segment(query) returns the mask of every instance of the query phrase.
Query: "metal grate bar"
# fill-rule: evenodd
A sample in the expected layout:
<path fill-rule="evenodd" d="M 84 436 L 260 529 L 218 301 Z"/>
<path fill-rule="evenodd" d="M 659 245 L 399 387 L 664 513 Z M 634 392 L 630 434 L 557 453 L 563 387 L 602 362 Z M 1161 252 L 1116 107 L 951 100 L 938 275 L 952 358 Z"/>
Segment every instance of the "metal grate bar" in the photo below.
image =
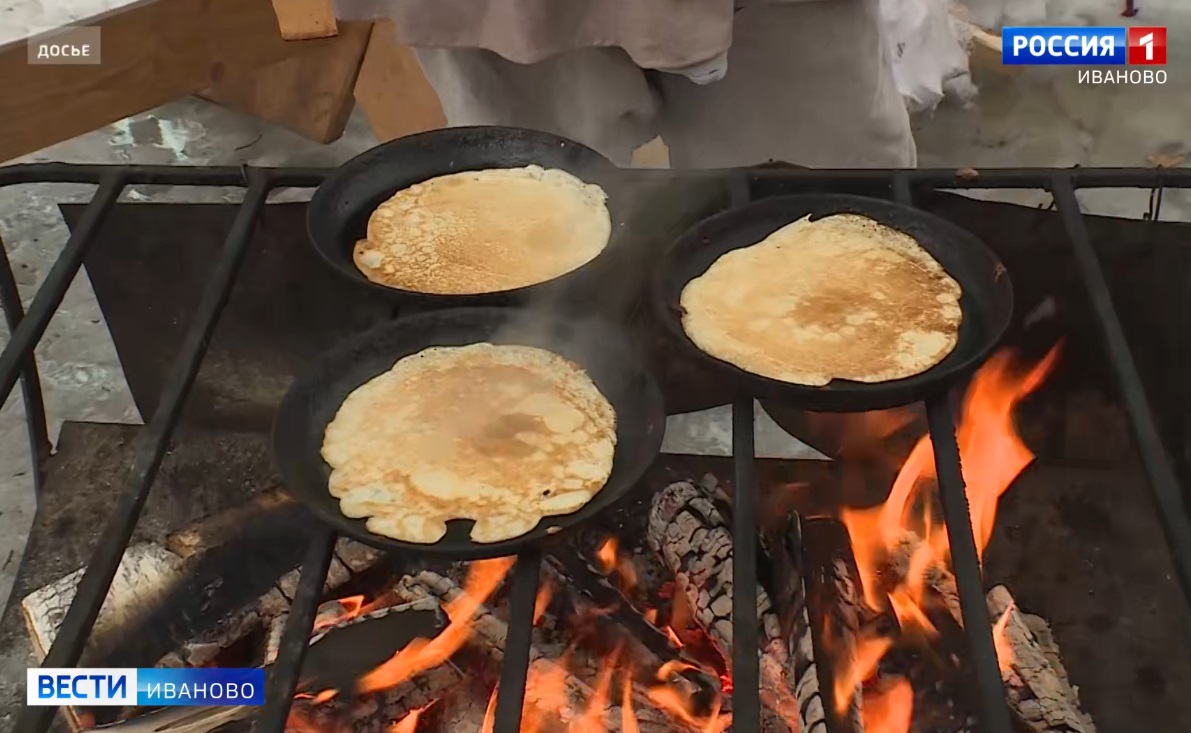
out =
<path fill-rule="evenodd" d="M 1009 733 L 1012 729 L 981 578 L 981 568 L 974 537 L 949 400 L 945 394 L 930 399 L 926 402 L 929 433 L 931 437 L 941 500 L 966 637 L 968 641 L 980 698 L 983 733 Z"/>
<path fill-rule="evenodd" d="M 975 670 L 984 733 L 1009 733 L 1012 729 L 983 589 L 980 560 L 976 547 L 948 393 L 944 392 L 926 400 L 928 428 L 933 448 L 939 491 L 959 598 L 964 629 Z M 895 200 L 904 205 L 913 206 L 912 173 L 894 175 L 891 183 Z"/>
<path fill-rule="evenodd" d="M 755 491 L 754 400 L 748 396 L 736 398 L 732 407 L 732 444 L 734 460 L 733 541 L 733 623 L 732 673 L 733 689 L 733 729 L 741 731 L 760 731 L 760 696 L 757 601 L 757 533 L 755 513 Z"/>
<path fill-rule="evenodd" d="M 118 170 L 128 185 L 223 186 L 244 187 L 250 174 L 254 172 L 268 177 L 273 186 L 312 187 L 318 186 L 330 171 L 324 168 L 257 168 L 227 166 L 215 167 L 150 165 L 118 166 L 99 164 L 36 163 L 0 167 L 0 186 L 36 183 L 99 183 L 110 171 Z"/>
<path fill-rule="evenodd" d="M 32 349 L 26 356 L 20 369 L 20 376 L 25 414 L 25 419 L 31 454 L 35 497 L 40 495 L 44 463 L 51 449 L 44 403 L 35 354 Z M 4 311 L 6 322 L 10 335 L 14 333 L 25 316 L 25 312 L 7 253 L 0 242 L 0 306 Z"/>
<path fill-rule="evenodd" d="M 171 436 L 221 313 L 228 299 L 238 270 L 248 250 L 269 186 L 268 177 L 262 173 L 253 173 L 248 191 L 228 234 L 220 260 L 208 284 L 174 363 L 174 370 L 165 386 L 157 409 L 149 423 L 138 436 L 139 443 L 128 480 L 87 567 L 53 644 L 41 666 L 52 668 L 72 667 L 77 664 L 150 490 Z M 18 718 L 16 731 L 45 733 L 51 724 L 57 708 L 24 706 Z"/>
<path fill-rule="evenodd" d="M 103 176 L 99 187 L 86 209 L 78 226 L 71 234 L 66 244 L 36 294 L 25 317 L 11 335 L 9 343 L 0 356 L 0 403 L 7 399 L 22 371 L 82 264 L 84 257 L 92 242 L 94 235 L 111 206 L 117 199 L 125 184 L 123 176 L 119 171 L 110 171 Z"/>
<path fill-rule="evenodd" d="M 843 185 L 886 186 L 894 178 L 905 175 L 913 186 L 962 189 L 1003 188 L 1040 189 L 1054 176 L 1056 170 L 1044 168 L 988 168 L 974 173 L 971 169 L 925 168 L 908 171 L 900 169 L 803 169 L 786 167 L 748 169 L 747 175 L 754 181 L 781 181 L 793 183 Z M 248 171 L 265 172 L 276 186 L 312 187 L 320 183 L 330 171 L 320 168 L 272 168 L 159 166 L 119 166 L 130 184 L 213 186 L 243 186 Z M 1191 168 L 1065 168 L 1063 174 L 1076 188 L 1153 188 L 1166 187 L 1191 188 Z M 97 183 L 117 166 L 98 164 L 35 163 L 0 167 L 0 186 L 34 183 Z M 681 176 L 688 179 L 723 179 L 732 177 L 739 169 L 682 171 Z M 644 181 L 673 179 L 676 175 L 672 170 L 632 170 L 633 178 Z"/>
<path fill-rule="evenodd" d="M 534 610 L 539 584 L 541 557 L 540 550 L 532 549 L 519 555 L 513 571 L 512 586 L 508 602 L 508 627 L 495 710 L 493 728 L 495 733 L 517 733 L 520 729 L 530 661 Z"/>
<path fill-rule="evenodd" d="M 1140 456 L 1148 476 L 1184 596 L 1191 605 L 1191 529 L 1182 492 L 1158 430 L 1142 383 L 1098 259 L 1092 247 L 1081 209 L 1068 175 L 1052 175 L 1050 188 L 1073 249 L 1073 253 L 1087 289 L 1089 297 L 1104 339 L 1106 351 L 1114 370 L 1125 406 L 1131 420 Z"/>
<path fill-rule="evenodd" d="M 312 628 L 330 564 L 336 537 L 330 527 L 320 523 L 301 566 L 300 580 L 284 628 L 277 657 L 270 669 L 266 687 L 266 700 L 265 707 L 253 729 L 260 733 L 284 733 L 294 694 L 298 684 L 304 658 L 309 647 Z"/>

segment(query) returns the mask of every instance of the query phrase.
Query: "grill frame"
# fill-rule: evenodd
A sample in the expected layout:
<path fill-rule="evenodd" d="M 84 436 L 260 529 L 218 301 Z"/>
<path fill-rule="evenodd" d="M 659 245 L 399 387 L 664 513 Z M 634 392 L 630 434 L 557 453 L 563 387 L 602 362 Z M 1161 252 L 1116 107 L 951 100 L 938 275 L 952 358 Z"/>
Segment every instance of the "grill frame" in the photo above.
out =
<path fill-rule="evenodd" d="M 0 295 L 11 336 L 0 358 L 0 395 L 6 400 L 20 380 L 37 489 L 51 448 L 34 350 L 75 276 L 105 216 L 127 185 L 219 186 L 245 188 L 245 195 L 164 387 L 156 410 L 139 435 L 132 469 L 43 666 L 76 666 L 142 509 L 247 252 L 269 192 L 278 187 L 317 187 L 332 169 L 82 165 L 55 162 L 0 166 L 0 187 L 34 183 L 79 183 L 99 186 L 27 311 L 22 306 L 6 251 L 0 248 Z M 1191 169 L 1079 168 L 864 170 L 817 170 L 767 167 L 713 171 L 626 171 L 626 178 L 659 181 L 667 177 L 724 181 L 733 207 L 749 202 L 756 185 L 779 184 L 788 192 L 875 193 L 912 206 L 915 190 L 1028 188 L 1050 192 L 1060 215 L 1130 421 L 1187 607 L 1191 612 L 1191 525 L 1171 457 L 1163 442 L 1074 192 L 1080 188 L 1138 188 L 1155 190 L 1158 202 L 1164 188 L 1191 188 Z M 945 395 L 925 401 L 964 625 L 980 698 L 981 732 L 1011 733 L 1011 722 L 996 658 L 961 471 L 952 410 Z M 735 623 L 735 619 L 755 619 L 756 595 L 755 466 L 752 399 L 733 402 L 733 449 L 737 498 L 732 535 L 755 540 L 737 542 L 734 557 L 734 730 L 757 731 L 760 723 L 756 623 Z M 261 733 L 283 732 L 336 536 L 331 528 L 320 525 L 301 564 L 301 577 L 276 661 L 268 674 L 265 705 L 254 726 Z M 495 714 L 495 733 L 517 733 L 527 674 L 534 601 L 539 581 L 540 549 L 520 553 L 511 578 L 509 631 Z M 28 733 L 43 733 L 50 728 L 57 708 L 24 706 L 13 729 Z"/>

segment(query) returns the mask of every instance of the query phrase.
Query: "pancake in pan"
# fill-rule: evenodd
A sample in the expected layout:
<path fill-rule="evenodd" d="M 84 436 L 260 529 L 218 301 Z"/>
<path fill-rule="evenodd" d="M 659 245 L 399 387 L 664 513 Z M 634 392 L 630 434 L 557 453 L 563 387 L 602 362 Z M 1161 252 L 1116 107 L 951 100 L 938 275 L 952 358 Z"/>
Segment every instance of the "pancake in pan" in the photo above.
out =
<path fill-rule="evenodd" d="M 781 228 L 757 244 L 727 252 L 684 288 L 680 296 L 684 332 L 703 352 L 754 374 L 799 385 L 822 386 L 836 378 L 872 384 L 920 374 L 942 361 L 955 348 L 961 319 L 960 286 L 912 237 L 860 215 L 839 214 L 812 221 L 808 217 Z"/>
<path fill-rule="evenodd" d="M 530 166 L 522 168 L 469 171 L 437 177 L 401 190 L 378 207 L 369 219 L 366 239 L 359 241 L 352 252 L 355 264 L 370 281 L 393 288 L 428 294 L 476 294 L 501 292 L 546 282 L 575 270 L 593 260 L 607 247 L 612 229 L 604 189 L 584 182 L 565 171 Z"/>
<path fill-rule="evenodd" d="M 346 399 L 325 431 L 321 456 L 333 468 L 328 486 L 348 518 L 366 518 L 369 531 L 398 540 L 415 543 L 435 543 L 444 536 L 448 519 L 475 519 L 471 540 L 485 544 L 515 538 L 533 529 L 542 517 L 572 513 L 586 504 L 605 484 L 611 473 L 616 437 L 616 417 L 612 406 L 580 367 L 552 352 L 532 347 L 481 343 L 459 347 L 433 347 L 399 360 L 393 368 L 357 388 Z"/>

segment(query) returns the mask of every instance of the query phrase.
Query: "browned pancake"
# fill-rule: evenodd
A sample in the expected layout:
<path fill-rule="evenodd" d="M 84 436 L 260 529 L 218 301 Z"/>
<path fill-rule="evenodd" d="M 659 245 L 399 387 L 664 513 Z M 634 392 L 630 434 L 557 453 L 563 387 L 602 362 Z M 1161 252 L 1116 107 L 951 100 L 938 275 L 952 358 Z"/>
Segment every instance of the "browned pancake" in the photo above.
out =
<path fill-rule="evenodd" d="M 791 383 L 822 386 L 837 378 L 873 384 L 917 375 L 942 361 L 956 345 L 961 317 L 959 284 L 910 236 L 861 216 L 845 213 L 810 222 L 809 217 L 782 228 L 758 244 L 725 253 L 703 275 L 689 282 L 681 294 L 684 331 L 701 350 L 746 371 Z"/>
<path fill-rule="evenodd" d="M 529 532 L 543 517 L 569 513 L 583 506 L 601 489 L 610 475 L 616 438 L 614 410 L 579 366 L 551 352 L 524 346 L 498 346 L 486 343 L 460 347 L 434 347 L 402 359 L 390 370 L 352 391 L 326 429 L 322 454 L 333 470 L 328 484 L 346 517 L 367 518 L 370 531 L 408 542 L 433 543 L 442 538 L 450 519 L 476 519 L 471 535 L 476 542 L 496 542 Z"/>
<path fill-rule="evenodd" d="M 533 167 L 471 171 L 437 177 L 402 190 L 380 205 L 368 221 L 367 238 L 358 242 L 352 253 L 356 265 L 370 281 L 399 289 L 432 294 L 472 294 L 500 292 L 542 283 L 577 269 L 599 255 L 609 243 L 611 224 L 603 190 L 566 172 Z"/>

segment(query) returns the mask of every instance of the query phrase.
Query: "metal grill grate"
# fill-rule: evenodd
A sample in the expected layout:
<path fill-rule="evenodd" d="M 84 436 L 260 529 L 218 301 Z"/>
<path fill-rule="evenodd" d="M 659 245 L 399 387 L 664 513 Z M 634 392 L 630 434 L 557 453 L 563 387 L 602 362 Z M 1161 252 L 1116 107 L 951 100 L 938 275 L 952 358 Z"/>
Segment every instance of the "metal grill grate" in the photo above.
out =
<path fill-rule="evenodd" d="M 328 171 L 320 169 L 207 168 L 49 164 L 0 167 L 0 187 L 32 183 L 91 183 L 99 187 L 26 313 L 22 306 L 7 255 L 0 250 L 0 297 L 12 336 L 0 359 L 0 394 L 6 400 L 21 379 L 36 476 L 50 450 L 43 403 L 33 352 L 80 267 L 109 209 L 126 186 L 140 184 L 244 187 L 246 193 L 150 420 L 139 434 L 133 467 L 43 666 L 60 668 L 76 666 L 148 495 L 189 392 L 250 245 L 269 191 L 279 187 L 316 187 Z M 915 190 L 990 188 L 1044 189 L 1052 194 L 1096 316 L 1157 505 L 1185 599 L 1191 609 L 1191 527 L 1173 465 L 1161 438 L 1074 193 L 1077 188 L 1144 188 L 1160 193 L 1164 187 L 1191 188 L 1191 169 L 997 169 L 978 172 L 932 169 L 906 171 L 761 168 L 702 172 L 634 171 L 644 181 L 663 181 L 666 177 L 713 178 L 725 183 L 734 206 L 749 201 L 759 186 L 776 186 L 785 191 L 825 190 L 883 195 L 911 205 Z M 951 410 L 945 394 L 925 403 L 964 624 L 980 696 L 981 730 L 985 733 L 1010 733 L 1011 726 L 986 609 Z M 755 622 L 757 565 L 754 464 L 753 402 L 745 398 L 733 404 L 733 447 L 736 491 L 733 618 L 734 730 L 745 732 L 760 729 L 758 631 Z M 265 706 L 254 728 L 262 733 L 283 732 L 335 541 L 333 531 L 323 527 L 311 540 L 276 662 L 270 667 Z M 533 549 L 517 557 L 509 602 L 509 628 L 495 715 L 495 733 L 515 733 L 519 729 L 529 658 L 533 610 L 539 580 L 540 552 Z M 45 733 L 57 710 L 48 707 L 24 707 L 14 729 L 26 733 Z"/>

